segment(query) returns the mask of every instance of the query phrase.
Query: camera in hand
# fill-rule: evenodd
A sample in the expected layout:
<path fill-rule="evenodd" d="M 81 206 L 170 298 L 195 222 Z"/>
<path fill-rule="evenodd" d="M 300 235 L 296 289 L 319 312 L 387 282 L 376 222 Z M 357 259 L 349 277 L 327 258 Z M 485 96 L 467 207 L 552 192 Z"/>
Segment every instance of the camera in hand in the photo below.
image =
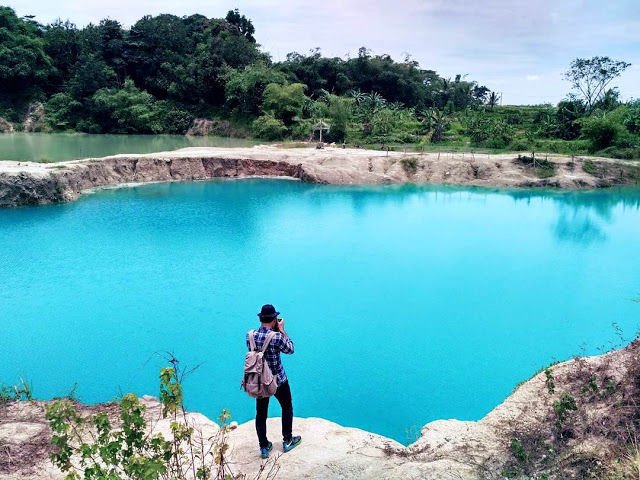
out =
<path fill-rule="evenodd" d="M 272 330 L 276 332 L 280 332 L 279 323 L 281 320 L 280 318 L 276 318 L 276 321 Z"/>

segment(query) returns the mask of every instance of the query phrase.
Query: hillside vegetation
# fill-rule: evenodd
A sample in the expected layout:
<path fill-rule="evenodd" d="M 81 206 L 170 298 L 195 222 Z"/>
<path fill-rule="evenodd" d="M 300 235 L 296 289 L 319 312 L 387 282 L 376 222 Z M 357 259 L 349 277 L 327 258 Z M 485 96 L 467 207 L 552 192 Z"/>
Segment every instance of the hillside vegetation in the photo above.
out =
<path fill-rule="evenodd" d="M 0 130 L 73 131 L 96 133 L 186 133 L 195 119 L 210 119 L 205 133 L 276 140 L 309 140 L 323 134 L 324 141 L 376 147 L 451 150 L 507 150 L 599 155 L 627 159 L 640 158 L 640 101 L 620 102 L 618 90 L 608 85 L 630 65 L 603 57 L 574 60 L 566 74 L 576 93 L 555 105 L 525 106 L 501 106 L 499 95 L 479 83 L 457 74 L 452 80 L 423 67 L 408 56 L 399 63 L 387 55 L 375 55 L 363 46 L 355 58 L 327 58 L 317 49 L 306 54 L 290 53 L 283 62 L 273 62 L 256 42 L 254 24 L 237 10 L 229 11 L 224 19 L 195 15 L 180 17 L 172 15 L 144 16 L 128 29 L 112 18 L 79 29 L 68 20 L 41 26 L 30 17 L 18 17 L 10 7 L 0 7 Z"/>

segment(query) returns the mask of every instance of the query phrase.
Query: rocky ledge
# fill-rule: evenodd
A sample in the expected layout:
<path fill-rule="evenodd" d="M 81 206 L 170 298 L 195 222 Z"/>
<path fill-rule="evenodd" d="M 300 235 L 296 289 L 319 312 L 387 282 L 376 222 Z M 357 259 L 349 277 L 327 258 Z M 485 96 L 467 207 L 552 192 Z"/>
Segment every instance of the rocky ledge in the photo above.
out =
<path fill-rule="evenodd" d="M 38 205 L 75 200 L 84 190 L 134 183 L 205 180 L 215 178 L 270 177 L 287 177 L 306 182 L 334 184 L 398 184 L 402 183 L 468 185 L 495 187 L 551 187 L 569 189 L 597 188 L 618 185 L 638 184 L 640 180 L 640 162 L 620 161 L 605 158 L 549 156 L 539 157 L 536 164 L 528 157 L 511 154 L 494 155 L 465 153 L 409 153 L 333 148 L 288 148 L 273 146 L 260 146 L 251 148 L 188 148 L 175 151 L 138 155 L 123 155 L 48 164 L 28 162 L 0 161 L 0 206 Z"/>
<path fill-rule="evenodd" d="M 640 429 L 637 419 L 640 396 L 640 342 L 635 341 L 626 348 L 595 357 L 578 358 L 548 367 L 520 386 L 500 405 L 479 421 L 440 420 L 425 425 L 418 440 L 407 447 L 390 439 L 354 428 L 347 428 L 319 418 L 295 418 L 293 430 L 303 436 L 303 443 L 293 451 L 278 457 L 278 480 L 306 478 L 331 479 L 487 479 L 520 478 L 573 479 L 598 478 L 638 478 L 624 475 L 626 466 L 632 468 L 638 457 L 629 457 Z M 58 480 L 64 476 L 48 461 L 50 432 L 44 417 L 45 402 L 23 402 L 0 403 L 0 479 Z M 252 479 L 264 464 L 258 456 L 253 422 L 246 422 L 229 433 L 229 461 L 236 473 L 242 472 Z M 168 420 L 161 420 L 161 407 L 155 399 L 145 396 L 146 414 L 157 431 L 169 436 Z M 187 420 L 208 439 L 220 428 L 202 414 L 190 413 Z M 118 408 L 111 403 L 92 407 L 77 405 L 84 415 L 103 409 L 115 416 Z M 279 418 L 270 418 L 267 426 L 274 437 L 279 430 Z M 281 454 L 281 446 L 275 444 L 273 455 Z"/>

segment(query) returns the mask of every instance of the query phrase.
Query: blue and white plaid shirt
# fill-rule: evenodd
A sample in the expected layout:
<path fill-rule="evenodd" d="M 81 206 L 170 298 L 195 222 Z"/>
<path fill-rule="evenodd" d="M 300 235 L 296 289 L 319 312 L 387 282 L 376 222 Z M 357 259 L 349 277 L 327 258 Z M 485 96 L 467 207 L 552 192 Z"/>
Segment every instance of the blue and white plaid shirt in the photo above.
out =
<path fill-rule="evenodd" d="M 294 346 L 292 340 L 278 332 L 274 335 L 265 353 L 265 357 L 272 372 L 276 377 L 277 385 L 281 385 L 287 381 L 287 377 L 280 358 L 280 353 L 289 354 L 294 354 Z M 272 330 L 263 326 L 254 332 L 254 341 L 257 349 L 261 350 L 267 335 Z M 246 347 L 250 349 L 249 336 L 249 331 L 246 336 Z"/>

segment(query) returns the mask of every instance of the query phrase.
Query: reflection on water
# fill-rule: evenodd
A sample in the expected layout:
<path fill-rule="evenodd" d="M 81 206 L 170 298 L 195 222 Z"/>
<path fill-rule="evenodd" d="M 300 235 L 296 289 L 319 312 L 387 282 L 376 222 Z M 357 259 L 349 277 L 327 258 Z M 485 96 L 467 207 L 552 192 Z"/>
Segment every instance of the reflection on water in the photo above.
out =
<path fill-rule="evenodd" d="M 557 222 L 554 225 L 553 231 L 556 238 L 561 241 L 566 241 L 584 245 L 606 240 L 606 235 L 600 225 L 595 221 L 591 217 L 588 212 L 564 212 L 561 207 Z"/>
<path fill-rule="evenodd" d="M 94 158 L 117 154 L 136 154 L 169 151 L 187 147 L 246 147 L 256 145 L 256 141 L 251 140 L 208 136 L 204 137 L 194 137 L 179 135 L 128 135 L 64 133 L 49 134 L 43 133 L 19 133 L 0 134 L 0 160 L 51 162 L 87 158 Z"/>
<path fill-rule="evenodd" d="M 606 225 L 612 222 L 615 210 L 620 208 L 634 210 L 640 209 L 640 189 L 636 188 L 607 189 L 581 192 L 575 192 L 521 191 L 508 193 L 518 202 L 524 202 L 529 205 L 534 201 L 540 200 L 549 201 L 556 205 L 557 213 L 557 218 L 552 227 L 553 234 L 558 240 L 586 245 L 596 242 L 601 242 L 607 240 Z"/>

